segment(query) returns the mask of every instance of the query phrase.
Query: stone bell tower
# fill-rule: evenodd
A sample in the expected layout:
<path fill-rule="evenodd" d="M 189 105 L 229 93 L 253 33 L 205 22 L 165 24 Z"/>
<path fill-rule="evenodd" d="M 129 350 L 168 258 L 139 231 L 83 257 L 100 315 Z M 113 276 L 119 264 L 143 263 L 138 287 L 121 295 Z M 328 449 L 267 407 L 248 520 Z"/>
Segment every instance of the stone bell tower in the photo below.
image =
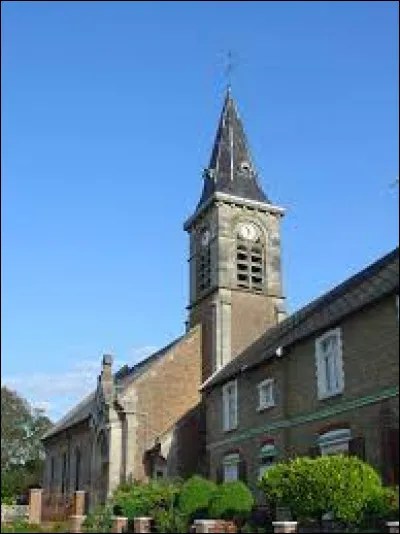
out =
<path fill-rule="evenodd" d="M 189 233 L 190 241 L 189 265 L 190 277 L 189 327 L 201 322 L 203 331 L 202 364 L 203 381 L 240 353 L 270 327 L 274 325 L 284 317 L 281 273 L 280 220 L 284 213 L 283 209 L 271 203 L 260 187 L 242 124 L 229 88 L 225 99 L 208 168 L 204 172 L 204 183 L 202 195 L 194 213 L 184 224 L 184 229 Z"/>

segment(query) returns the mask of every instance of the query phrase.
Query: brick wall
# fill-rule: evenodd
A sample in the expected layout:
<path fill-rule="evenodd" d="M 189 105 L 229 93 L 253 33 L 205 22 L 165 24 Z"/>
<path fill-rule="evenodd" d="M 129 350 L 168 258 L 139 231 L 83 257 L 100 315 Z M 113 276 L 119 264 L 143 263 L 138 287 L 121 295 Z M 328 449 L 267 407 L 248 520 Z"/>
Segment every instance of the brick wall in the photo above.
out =
<path fill-rule="evenodd" d="M 137 436 L 134 478 L 141 479 L 146 478 L 145 468 L 143 464 L 143 456 L 146 448 L 154 444 L 154 439 L 163 434 L 171 427 L 184 419 L 186 415 L 198 405 L 200 398 L 198 390 L 201 376 L 201 327 L 195 327 L 184 338 L 134 382 L 137 399 L 137 409 L 143 416 L 138 418 Z M 188 442 L 185 446 L 190 447 L 196 445 L 197 435 L 195 431 L 191 434 L 183 433 Z M 183 469 L 190 469 L 186 465 Z"/>
<path fill-rule="evenodd" d="M 274 437 L 280 459 L 290 454 L 308 454 L 311 447 L 316 445 L 316 435 L 332 427 L 349 426 L 353 437 L 363 436 L 365 443 L 366 459 L 383 473 L 385 466 L 385 453 L 381 436 L 387 428 L 398 428 L 398 415 L 399 407 L 398 396 L 310 422 L 292 424 L 287 427 L 267 432 L 261 431 L 262 427 L 282 421 L 294 421 L 302 414 L 316 414 L 326 407 L 336 408 L 348 401 L 374 395 L 386 388 L 398 387 L 399 365 L 399 332 L 395 296 L 392 295 L 344 319 L 341 324 L 342 332 L 344 372 L 344 393 L 322 401 L 317 398 L 316 366 L 315 359 L 315 340 L 318 333 L 292 347 L 284 357 L 267 362 L 255 369 L 242 372 L 238 378 L 239 425 L 236 431 L 222 432 L 222 395 L 221 386 L 206 394 L 207 418 L 207 442 L 209 447 L 211 473 L 215 479 L 217 468 L 225 454 L 237 447 L 242 450 L 246 458 L 249 483 L 255 488 L 260 444 L 265 437 Z M 275 378 L 277 406 L 258 412 L 257 384 L 266 378 Z"/>

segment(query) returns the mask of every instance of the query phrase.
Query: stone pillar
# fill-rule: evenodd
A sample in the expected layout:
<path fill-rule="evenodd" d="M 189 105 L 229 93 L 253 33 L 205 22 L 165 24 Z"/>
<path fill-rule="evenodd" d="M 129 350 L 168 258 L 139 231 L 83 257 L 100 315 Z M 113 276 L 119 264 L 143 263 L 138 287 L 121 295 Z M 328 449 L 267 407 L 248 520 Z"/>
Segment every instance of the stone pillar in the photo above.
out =
<path fill-rule="evenodd" d="M 85 513 L 85 498 L 86 492 L 82 490 L 78 490 L 80 491 L 75 491 L 73 495 L 73 515 L 79 516 L 83 516 Z"/>
<path fill-rule="evenodd" d="M 71 515 L 69 518 L 70 529 L 69 532 L 74 533 L 82 533 L 83 531 L 83 523 L 87 516 L 83 515 Z"/>
<path fill-rule="evenodd" d="M 297 522 L 295 521 L 276 521 L 272 522 L 274 529 L 274 533 L 296 533 L 297 531 Z"/>
<path fill-rule="evenodd" d="M 138 517 L 134 518 L 134 532 L 137 533 L 151 533 L 151 526 L 152 518 L 150 517 Z"/>
<path fill-rule="evenodd" d="M 389 533 L 399 533 L 399 521 L 388 521 L 390 522 L 386 522 L 386 524 L 389 530 Z"/>
<path fill-rule="evenodd" d="M 123 448 L 125 461 L 125 470 L 124 477 L 127 482 L 134 479 L 135 461 L 135 457 L 137 450 L 137 438 L 138 416 L 133 411 L 134 407 L 131 401 L 127 407 L 126 416 Z M 147 423 L 146 416 L 142 416 L 139 421 L 143 424 L 143 428 L 146 428 Z"/>
<path fill-rule="evenodd" d="M 34 524 L 38 525 L 41 523 L 42 507 L 42 495 L 43 489 L 30 489 L 29 496 L 29 502 L 28 521 L 30 524 Z"/>
<path fill-rule="evenodd" d="M 108 436 L 108 445 L 109 443 L 108 456 L 110 460 L 108 466 L 107 496 L 111 496 L 115 489 L 120 485 L 121 481 L 122 451 L 122 423 L 117 412 L 113 408 L 109 407 L 109 416 L 110 422 Z"/>
<path fill-rule="evenodd" d="M 128 519 L 127 517 L 118 516 L 114 516 L 113 519 L 112 532 L 115 533 L 122 533 L 127 531 Z"/>
<path fill-rule="evenodd" d="M 195 520 L 194 523 L 194 531 L 197 533 L 208 533 L 213 532 L 216 526 L 216 521 L 214 520 L 206 519 L 208 520 L 202 519 L 204 520 Z"/>

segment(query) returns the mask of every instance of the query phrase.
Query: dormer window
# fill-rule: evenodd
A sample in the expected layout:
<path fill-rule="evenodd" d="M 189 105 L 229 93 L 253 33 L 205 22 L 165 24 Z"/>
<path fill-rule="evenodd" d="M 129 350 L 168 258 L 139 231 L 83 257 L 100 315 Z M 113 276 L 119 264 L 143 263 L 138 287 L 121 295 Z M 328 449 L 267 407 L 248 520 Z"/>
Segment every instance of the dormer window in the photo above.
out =
<path fill-rule="evenodd" d="M 240 225 L 237 233 L 236 240 L 236 279 L 237 287 L 245 289 L 250 289 L 254 291 L 261 292 L 264 286 L 264 248 L 261 239 L 261 233 L 255 225 L 249 223 Z"/>
<path fill-rule="evenodd" d="M 251 167 L 248 161 L 242 161 L 240 165 L 240 170 L 246 173 L 248 173 L 250 171 Z"/>

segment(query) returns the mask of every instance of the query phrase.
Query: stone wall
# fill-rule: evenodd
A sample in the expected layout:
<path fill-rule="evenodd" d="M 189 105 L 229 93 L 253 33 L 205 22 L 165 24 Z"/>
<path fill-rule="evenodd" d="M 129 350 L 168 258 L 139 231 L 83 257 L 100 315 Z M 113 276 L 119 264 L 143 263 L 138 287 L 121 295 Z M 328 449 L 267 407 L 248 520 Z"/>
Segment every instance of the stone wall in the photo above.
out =
<path fill-rule="evenodd" d="M 29 508 L 28 505 L 7 505 L 1 504 L 1 522 L 9 522 L 21 519 L 28 519 L 28 512 Z"/>

